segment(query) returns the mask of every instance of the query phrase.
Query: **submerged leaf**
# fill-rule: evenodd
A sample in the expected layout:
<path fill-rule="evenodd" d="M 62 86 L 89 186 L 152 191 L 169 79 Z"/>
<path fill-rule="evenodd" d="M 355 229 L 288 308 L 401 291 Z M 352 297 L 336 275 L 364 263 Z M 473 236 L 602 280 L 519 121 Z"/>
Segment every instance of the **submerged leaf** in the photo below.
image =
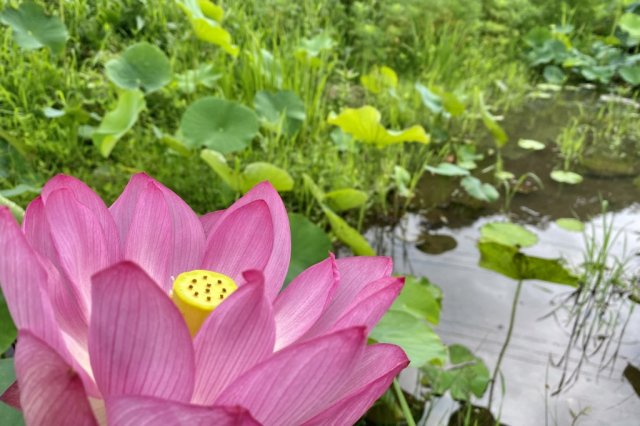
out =
<path fill-rule="evenodd" d="M 148 92 L 152 92 L 161 88 L 167 84 L 171 79 L 172 75 L 171 66 L 169 60 L 162 50 L 155 46 L 146 42 L 140 42 L 129 47 L 118 57 L 107 62 L 106 67 L 106 75 L 113 83 L 122 88 L 127 89 L 134 89 L 141 88 Z"/>
<path fill-rule="evenodd" d="M 238 103 L 213 97 L 206 97 L 193 102 L 183 114 L 180 125 L 180 130 L 187 144 L 194 148 L 206 147 L 224 154 L 244 149 L 257 134 L 259 129 L 259 124 L 255 113 L 248 108 Z"/>
<path fill-rule="evenodd" d="M 66 26 L 58 17 L 46 15 L 44 9 L 39 5 L 31 1 L 25 1 L 16 9 L 8 7 L 3 10 L 0 14 L 0 22 L 11 27 L 14 40 L 23 50 L 32 50 L 47 47 L 55 53 L 60 53 L 63 49 L 66 42 L 69 37 Z"/>
<path fill-rule="evenodd" d="M 347 108 L 343 109 L 339 115 L 331 114 L 328 119 L 328 123 L 338 126 L 345 132 L 350 134 L 356 139 L 362 142 L 375 144 L 379 147 L 383 147 L 391 144 L 409 142 L 429 143 L 429 137 L 421 126 L 416 125 L 401 131 L 394 131 L 385 129 L 380 123 L 381 116 L 379 111 L 373 107 L 368 105 L 357 109 Z"/>
<path fill-rule="evenodd" d="M 364 256 L 374 256 L 375 252 L 364 237 L 363 235 L 353 228 L 343 219 L 327 207 L 323 207 L 323 210 L 329 221 L 333 232 L 337 238 L 351 249 L 355 255 Z"/>
<path fill-rule="evenodd" d="M 285 282 L 288 283 L 308 267 L 321 261 L 327 257 L 332 248 L 331 242 L 324 230 L 313 223 L 303 215 L 295 213 L 289 213 L 289 221 L 291 229 L 291 258 L 288 273 Z"/>
<path fill-rule="evenodd" d="M 104 157 L 108 157 L 118 141 L 125 133 L 131 129 L 136 122 L 140 113 L 146 106 L 143 93 L 138 90 L 122 90 L 119 95 L 116 108 L 105 115 L 99 126 L 92 134 L 92 140 Z"/>

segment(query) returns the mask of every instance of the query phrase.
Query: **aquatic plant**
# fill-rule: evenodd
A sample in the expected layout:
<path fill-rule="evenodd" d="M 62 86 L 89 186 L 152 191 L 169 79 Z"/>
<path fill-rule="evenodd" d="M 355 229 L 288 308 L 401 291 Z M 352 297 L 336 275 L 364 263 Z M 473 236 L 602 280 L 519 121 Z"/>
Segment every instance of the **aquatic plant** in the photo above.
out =
<path fill-rule="evenodd" d="M 26 210 L 22 230 L 7 208 L 0 208 L 0 281 L 9 310 L 19 330 L 15 356 L 17 383 L 3 395 L 3 401 L 20 405 L 28 424 L 93 424 L 106 421 L 111 424 L 175 423 L 205 421 L 217 424 L 324 424 L 336 420 L 353 424 L 410 362 L 398 346 L 386 344 L 367 345 L 367 334 L 389 308 L 403 286 L 404 279 L 391 277 L 392 261 L 384 257 L 329 258 L 305 270 L 280 293 L 290 261 L 289 220 L 279 195 L 268 183 L 259 184 L 227 209 L 199 217 L 174 193 L 145 174 L 137 174 L 110 208 L 86 185 L 73 177 L 60 175 L 50 180 Z"/>

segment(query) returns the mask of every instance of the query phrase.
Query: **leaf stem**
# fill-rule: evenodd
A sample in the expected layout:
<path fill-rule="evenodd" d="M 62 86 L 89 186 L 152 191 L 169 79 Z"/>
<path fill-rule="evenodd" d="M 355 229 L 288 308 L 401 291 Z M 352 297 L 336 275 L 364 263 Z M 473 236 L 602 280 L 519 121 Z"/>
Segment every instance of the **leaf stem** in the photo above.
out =
<path fill-rule="evenodd" d="M 408 426 L 417 426 L 413 418 L 408 404 L 399 383 L 397 379 L 393 379 L 393 387 L 397 398 Z"/>

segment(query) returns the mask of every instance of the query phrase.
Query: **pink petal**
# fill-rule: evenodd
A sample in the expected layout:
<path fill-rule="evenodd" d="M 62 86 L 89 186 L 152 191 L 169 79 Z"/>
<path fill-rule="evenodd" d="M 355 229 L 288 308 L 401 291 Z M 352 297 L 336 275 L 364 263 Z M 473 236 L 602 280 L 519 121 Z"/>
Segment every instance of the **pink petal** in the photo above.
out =
<path fill-rule="evenodd" d="M 21 406 L 27 425 L 93 425 L 97 424 L 94 418 L 80 377 L 58 353 L 44 342 L 27 331 L 21 331 L 18 340 L 15 359 L 16 374 L 20 387 Z"/>
<path fill-rule="evenodd" d="M 49 223 L 46 216 L 45 207 L 41 197 L 38 197 L 29 204 L 23 222 L 23 231 L 29 244 L 38 252 L 38 258 L 47 273 L 46 288 L 59 324 L 64 331 L 86 347 L 88 324 L 88 307 L 82 297 L 78 288 L 70 282 L 66 275 L 60 272 L 58 255 L 53 243 Z"/>
<path fill-rule="evenodd" d="M 185 404 L 156 398 L 137 396 L 110 397 L 107 401 L 107 415 L 109 426 L 154 426 L 158 425 L 181 426 L 258 426 L 261 425 L 253 419 L 247 410 L 240 407 L 231 407 L 219 406 L 207 407 Z"/>
<path fill-rule="evenodd" d="M 223 389 L 239 376 L 272 353 L 275 339 L 275 325 L 270 302 L 265 298 L 263 277 L 261 275 L 242 286 L 214 311 L 205 322 L 195 338 L 196 376 L 195 388 L 192 402 L 204 405 L 212 404 Z"/>
<path fill-rule="evenodd" d="M 307 269 L 294 279 L 284 291 L 279 294 L 274 303 L 274 312 L 276 323 L 276 350 L 287 346 L 295 341 L 309 330 L 327 308 L 339 283 L 340 277 L 334 256 L 332 254 L 329 258 Z"/>
<path fill-rule="evenodd" d="M 206 214 L 200 217 L 200 220 L 203 226 L 204 231 L 206 236 L 208 237 L 211 231 L 214 227 L 218 221 L 224 214 L 225 210 L 217 210 L 219 211 L 214 211 Z"/>
<path fill-rule="evenodd" d="M 325 333 L 330 330 L 339 318 L 352 308 L 354 301 L 360 292 L 371 283 L 385 277 L 391 276 L 393 264 L 391 258 L 385 257 L 370 257 L 360 256 L 337 259 L 337 263 L 340 276 L 340 283 L 331 304 L 325 311 L 322 316 L 306 334 L 305 338 L 313 337 Z"/>
<path fill-rule="evenodd" d="M 349 374 L 360 357 L 365 343 L 365 334 L 363 328 L 354 328 L 341 331 L 297 345 L 289 346 L 247 372 L 225 389 L 216 403 L 224 405 L 240 405 L 248 408 L 254 417 L 263 424 L 274 425 L 296 425 L 315 415 L 334 400 L 336 392 L 340 390 L 345 379 Z"/>
<path fill-rule="evenodd" d="M 209 236 L 205 256 L 203 262 L 203 268 L 225 274 L 237 281 L 241 281 L 241 273 L 246 270 L 255 270 L 264 271 L 273 252 L 274 232 L 268 206 L 263 200 L 257 200 L 234 210 L 220 218 L 215 229 Z"/>
<path fill-rule="evenodd" d="M 258 200 L 264 201 L 267 205 L 273 230 L 271 247 L 268 261 L 263 270 L 265 278 L 267 299 L 273 301 L 281 288 L 289 268 L 291 244 L 289 221 L 285 207 L 278 193 L 269 182 L 262 182 L 248 192 L 225 211 L 224 217 L 231 215 L 237 210 Z M 211 229 L 207 239 L 207 253 L 211 254 L 209 248 L 218 237 L 220 230 L 225 228 L 226 221 L 221 218 Z M 249 266 L 241 269 L 255 269 L 255 267 Z M 266 237 L 261 235 L 261 239 Z"/>
<path fill-rule="evenodd" d="M 29 245 L 15 220 L 7 208 L 0 206 L 0 285 L 11 315 L 18 329 L 27 329 L 61 353 L 65 354 L 64 345 L 46 289 L 47 274 L 37 259 L 37 255 Z"/>
<path fill-rule="evenodd" d="M 367 347 L 356 369 L 347 382 L 347 387 L 339 400 L 329 407 L 306 422 L 304 426 L 319 425 L 351 425 L 357 422 L 373 404 L 389 387 L 393 379 L 409 364 L 409 360 L 401 349 L 394 345 L 378 344 Z"/>
<path fill-rule="evenodd" d="M 388 310 L 398 296 L 404 284 L 404 278 L 391 278 L 383 278 L 371 284 L 361 292 L 353 303 L 352 308 L 345 313 L 336 323 L 333 327 L 334 330 L 356 326 L 365 326 L 368 334 L 377 323 Z M 376 289 L 372 292 L 370 289 Z"/>
<path fill-rule="evenodd" d="M 18 410 L 21 410 L 20 401 L 20 392 L 19 387 L 17 381 L 14 381 L 0 396 L 0 401 Z"/>
<path fill-rule="evenodd" d="M 93 276 L 92 299 L 94 304 L 91 318 L 89 334 L 89 351 L 96 383 L 105 397 L 132 394 L 153 396 L 187 402 L 192 395 L 194 379 L 194 353 L 189 332 L 179 311 L 158 285 L 136 265 L 130 262 L 122 262 Z"/>
<path fill-rule="evenodd" d="M 111 213 L 115 219 L 123 243 L 132 228 L 132 223 L 137 210 L 149 208 L 147 204 L 139 201 L 142 193 L 148 190 L 151 185 L 161 191 L 171 218 L 171 227 L 173 231 L 173 237 L 171 243 L 171 254 L 168 260 L 167 277 L 176 276 L 185 271 L 196 269 L 199 265 L 203 255 L 205 244 L 205 234 L 199 218 L 183 200 L 171 190 L 145 174 L 140 173 L 133 176 L 121 195 L 110 208 Z"/>
<path fill-rule="evenodd" d="M 119 242 L 116 225 L 110 213 L 102 199 L 90 188 L 86 184 L 75 177 L 63 175 L 57 175 L 48 181 L 42 190 L 42 197 L 46 206 L 50 195 L 60 189 L 69 189 L 73 195 L 75 200 L 85 206 L 88 210 L 94 214 L 103 231 L 108 247 L 117 247 Z"/>
<path fill-rule="evenodd" d="M 163 194 L 154 183 L 149 182 L 145 190 L 141 191 L 138 198 L 136 208 L 132 215 L 130 227 L 124 242 L 124 258 L 134 262 L 145 270 L 155 282 L 159 283 L 167 293 L 171 290 L 172 281 L 168 272 L 169 260 L 172 253 L 173 234 L 172 219 Z"/>
<path fill-rule="evenodd" d="M 116 262 L 120 259 L 120 252 L 118 244 L 113 244 L 114 238 L 108 235 L 102 225 L 98 214 L 79 201 L 70 189 L 62 188 L 50 193 L 45 201 L 45 209 L 53 241 L 57 251 L 61 268 L 77 288 L 84 305 L 90 307 L 90 279 L 93 274 Z"/>

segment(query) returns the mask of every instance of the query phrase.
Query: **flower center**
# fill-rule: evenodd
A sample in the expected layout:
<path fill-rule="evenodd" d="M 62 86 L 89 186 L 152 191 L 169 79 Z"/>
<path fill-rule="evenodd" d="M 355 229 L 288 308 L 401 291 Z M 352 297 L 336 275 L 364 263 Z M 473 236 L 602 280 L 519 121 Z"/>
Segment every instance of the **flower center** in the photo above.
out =
<path fill-rule="evenodd" d="M 195 270 L 181 273 L 174 281 L 171 295 L 172 299 L 182 314 L 192 336 L 194 336 L 206 319 L 216 307 L 220 305 L 225 299 L 237 289 L 237 285 L 230 277 L 216 272 L 205 270 Z"/>

